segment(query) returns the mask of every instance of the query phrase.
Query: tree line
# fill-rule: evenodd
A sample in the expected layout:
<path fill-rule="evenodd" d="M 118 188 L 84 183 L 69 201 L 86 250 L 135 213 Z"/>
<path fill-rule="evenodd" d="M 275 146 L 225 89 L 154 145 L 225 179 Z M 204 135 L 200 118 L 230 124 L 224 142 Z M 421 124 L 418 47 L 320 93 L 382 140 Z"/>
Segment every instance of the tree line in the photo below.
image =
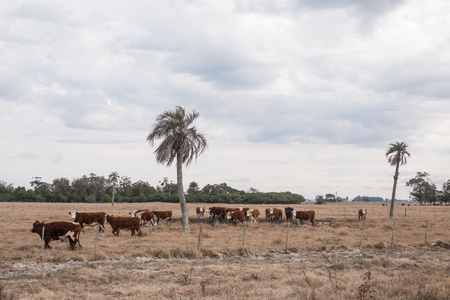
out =
<path fill-rule="evenodd" d="M 109 177 L 99 176 L 93 173 L 71 180 L 64 178 L 58 178 L 49 183 L 43 181 L 37 176 L 30 182 L 31 188 L 17 187 L 0 180 L 0 202 L 48 202 L 71 203 L 111 203 L 114 195 L 114 202 L 124 202 L 128 203 L 143 202 L 164 202 L 179 203 L 177 184 L 165 177 L 155 186 L 141 180 L 134 182 L 127 176 L 110 176 L 119 174 L 113 172 Z M 195 182 L 191 182 L 186 192 L 186 201 L 190 203 L 211 203 L 248 204 L 298 204 L 305 201 L 302 195 L 289 192 L 271 192 L 263 193 L 254 188 L 244 191 L 232 188 L 225 183 L 217 184 L 207 184 L 202 188 Z"/>
<path fill-rule="evenodd" d="M 425 172 L 417 172 L 415 177 L 409 180 L 405 185 L 412 188 L 412 192 L 410 192 L 411 199 L 419 202 L 420 205 L 429 203 L 438 204 L 436 203 L 447 204 L 450 202 L 450 179 L 443 183 L 442 190 L 438 190 L 435 184 L 431 181 L 429 177 L 429 173 Z"/>

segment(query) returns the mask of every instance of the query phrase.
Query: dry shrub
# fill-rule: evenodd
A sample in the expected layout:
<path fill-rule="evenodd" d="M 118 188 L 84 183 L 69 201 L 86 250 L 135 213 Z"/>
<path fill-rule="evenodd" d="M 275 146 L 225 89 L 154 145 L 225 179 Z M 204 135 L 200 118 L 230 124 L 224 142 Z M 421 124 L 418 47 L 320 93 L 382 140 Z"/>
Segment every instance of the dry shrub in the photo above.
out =
<path fill-rule="evenodd" d="M 273 240 L 272 241 L 272 245 L 281 245 L 283 242 L 284 241 L 280 238 L 278 238 Z"/>
<path fill-rule="evenodd" d="M 380 242 L 377 243 L 373 245 L 373 248 L 378 249 L 386 249 L 386 247 L 385 243 L 384 243 L 380 241 Z"/>
<path fill-rule="evenodd" d="M 349 230 L 347 229 L 342 229 L 340 230 L 336 233 L 340 236 L 348 236 L 349 234 Z"/>
<path fill-rule="evenodd" d="M 179 258 L 190 258 L 188 259 L 198 258 L 202 256 L 200 251 L 196 250 L 198 249 L 190 248 L 185 249 L 181 248 L 175 248 L 170 251 L 170 257 Z"/>
<path fill-rule="evenodd" d="M 201 249 L 201 252 L 204 257 L 217 258 L 219 257 L 219 253 L 210 249 Z"/>

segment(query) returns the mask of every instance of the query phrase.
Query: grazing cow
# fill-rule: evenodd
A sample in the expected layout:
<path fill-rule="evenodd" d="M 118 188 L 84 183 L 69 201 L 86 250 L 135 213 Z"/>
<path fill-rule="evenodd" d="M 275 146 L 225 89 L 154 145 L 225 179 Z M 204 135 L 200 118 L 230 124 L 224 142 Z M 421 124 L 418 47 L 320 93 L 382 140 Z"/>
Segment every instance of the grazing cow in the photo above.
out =
<path fill-rule="evenodd" d="M 359 220 L 363 220 L 364 219 L 365 221 L 367 213 L 367 209 L 359 209 L 358 216 Z"/>
<path fill-rule="evenodd" d="M 55 240 L 59 240 L 63 241 L 68 238 L 70 246 L 73 251 L 77 243 L 81 249 L 82 247 L 79 241 L 79 235 L 81 230 L 81 226 L 79 223 L 62 221 L 56 222 L 51 222 L 47 223 L 36 221 L 33 225 L 31 232 L 36 233 L 42 238 L 42 229 L 44 226 L 44 234 L 45 248 L 51 248 L 49 245 L 50 241 Z"/>
<path fill-rule="evenodd" d="M 210 207 L 209 210 L 212 223 L 217 215 L 219 219 L 222 220 L 225 218 L 225 207 Z"/>
<path fill-rule="evenodd" d="M 295 214 L 297 221 L 297 226 L 298 224 L 298 220 L 300 220 L 300 222 L 303 226 L 303 220 L 310 220 L 312 225 L 314 225 L 315 211 L 313 210 L 309 210 L 311 211 L 296 211 Z"/>
<path fill-rule="evenodd" d="M 209 209 L 204 207 L 197 207 L 196 209 L 197 217 L 200 221 L 200 219 L 204 219 L 204 214 L 209 212 Z"/>
<path fill-rule="evenodd" d="M 169 220 L 172 225 L 172 211 L 170 210 L 166 210 L 168 211 L 153 211 L 154 214 L 157 219 L 157 220 L 155 224 L 156 225 L 159 223 L 160 219 L 169 219 Z"/>
<path fill-rule="evenodd" d="M 80 223 L 82 231 L 84 232 L 84 224 L 85 224 L 92 227 L 97 226 L 98 224 L 103 233 L 105 230 L 106 212 L 83 212 L 83 213 L 75 211 L 71 211 L 73 212 L 69 212 L 69 213 L 74 220 L 74 222 Z"/>
<path fill-rule="evenodd" d="M 145 210 L 135 214 L 135 216 L 139 218 L 141 223 L 143 226 L 151 224 L 151 225 L 155 225 L 155 223 L 156 217 L 152 211 Z"/>
<path fill-rule="evenodd" d="M 224 209 L 224 213 L 225 219 L 228 223 L 228 219 L 227 216 L 229 212 L 233 212 L 241 209 L 237 208 L 233 208 L 227 207 Z"/>
<path fill-rule="evenodd" d="M 121 228 L 122 229 L 131 230 L 131 235 L 132 237 L 135 233 L 136 232 L 140 234 L 138 235 L 142 235 L 140 227 L 140 219 L 137 217 L 115 217 L 111 215 L 106 215 L 106 218 L 107 222 L 111 225 L 113 234 L 118 236 Z"/>
<path fill-rule="evenodd" d="M 260 211 L 259 210 L 255 208 L 256 209 L 252 209 L 251 216 L 251 217 L 250 221 L 253 222 L 257 222 L 257 220 L 260 214 Z"/>
<path fill-rule="evenodd" d="M 293 214 L 294 208 L 290 207 L 286 207 L 285 210 L 285 214 L 287 222 L 292 222 L 293 216 Z"/>
<path fill-rule="evenodd" d="M 227 214 L 227 220 L 232 220 L 234 225 L 237 225 L 238 220 L 239 221 L 242 223 L 243 223 L 246 217 L 251 215 L 251 211 L 249 209 L 246 213 L 242 210 L 235 210 L 233 211 L 229 211 Z"/>

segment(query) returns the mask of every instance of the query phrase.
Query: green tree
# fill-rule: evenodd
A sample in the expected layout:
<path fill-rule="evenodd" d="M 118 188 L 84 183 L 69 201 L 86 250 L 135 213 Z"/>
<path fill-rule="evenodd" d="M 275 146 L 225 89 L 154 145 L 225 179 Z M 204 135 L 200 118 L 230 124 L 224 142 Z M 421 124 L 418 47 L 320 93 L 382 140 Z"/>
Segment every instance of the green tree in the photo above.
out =
<path fill-rule="evenodd" d="M 409 157 L 410 155 L 407 150 L 408 145 L 403 142 L 390 143 L 390 148 L 386 152 L 386 158 L 388 158 L 388 162 L 391 166 L 395 166 L 394 180 L 392 192 L 390 211 L 390 216 L 391 220 L 393 218 L 394 206 L 395 197 L 397 185 L 399 174 L 399 166 L 406 164 L 407 160 L 407 156 Z"/>
<path fill-rule="evenodd" d="M 182 179 L 182 164 L 188 165 L 201 154 L 202 154 L 207 147 L 207 141 L 203 134 L 199 133 L 193 124 L 200 114 L 195 111 L 187 115 L 182 107 L 177 106 L 174 111 L 166 111 L 157 117 L 153 129 L 147 137 L 147 141 L 153 146 L 156 139 L 162 139 L 162 141 L 155 151 L 156 158 L 156 162 L 170 166 L 176 158 L 177 174 L 177 181 L 179 201 L 182 214 L 182 232 L 190 232 L 188 214 Z"/>
<path fill-rule="evenodd" d="M 417 201 L 422 205 L 423 203 L 430 202 L 436 202 L 436 196 L 437 192 L 436 187 L 433 183 L 430 182 L 429 177 L 429 173 L 425 172 L 417 172 L 416 177 L 409 180 L 405 185 L 413 188 L 413 192 L 410 192 L 411 198 Z"/>
<path fill-rule="evenodd" d="M 443 186 L 441 194 L 440 201 L 445 203 L 447 204 L 450 200 L 450 178 L 448 181 L 443 184 Z"/>
<path fill-rule="evenodd" d="M 117 171 L 113 171 L 108 177 L 109 182 L 112 183 L 113 187 L 112 188 L 112 195 L 111 200 L 112 206 L 114 205 L 115 189 L 117 183 L 119 178 L 119 175 Z"/>

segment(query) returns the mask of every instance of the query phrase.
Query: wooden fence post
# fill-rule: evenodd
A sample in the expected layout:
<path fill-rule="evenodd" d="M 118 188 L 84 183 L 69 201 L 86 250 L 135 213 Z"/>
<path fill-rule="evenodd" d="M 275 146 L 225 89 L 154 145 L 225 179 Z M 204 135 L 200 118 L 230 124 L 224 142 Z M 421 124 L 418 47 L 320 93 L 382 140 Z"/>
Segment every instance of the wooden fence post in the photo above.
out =
<path fill-rule="evenodd" d="M 203 226 L 202 225 L 204 224 L 200 223 L 199 235 L 198 240 L 198 248 L 199 252 L 201 250 L 202 242 L 202 228 Z"/>
<path fill-rule="evenodd" d="M 285 252 L 288 252 L 288 244 L 289 238 L 290 226 L 290 222 L 288 222 L 288 226 L 287 233 L 286 241 Z"/>
<path fill-rule="evenodd" d="M 427 219 L 426 225 L 425 240 L 425 245 L 427 242 L 427 238 L 428 228 L 429 222 Z"/>
<path fill-rule="evenodd" d="M 95 242 L 94 255 L 94 259 L 96 258 L 96 254 L 98 241 L 98 237 L 100 225 L 97 225 L 96 236 Z"/>
<path fill-rule="evenodd" d="M 363 221 L 361 230 L 360 243 L 359 248 L 361 248 L 362 244 L 363 235 L 364 229 L 365 220 L 363 217 Z"/>
<path fill-rule="evenodd" d="M 326 233 L 324 241 L 324 247 L 326 248 L 327 239 L 329 224 L 329 222 L 327 222 Z"/>
<path fill-rule="evenodd" d="M 43 252 L 44 244 L 44 240 L 45 228 L 43 225 L 42 230 L 42 235 L 41 246 L 41 250 L 40 255 L 42 258 Z"/>
<path fill-rule="evenodd" d="M 407 211 L 406 207 L 405 210 L 404 217 L 406 217 Z"/>
<path fill-rule="evenodd" d="M 391 242 L 391 248 L 393 248 L 393 244 L 395 231 L 395 220 L 393 223 L 393 228 Z"/>
<path fill-rule="evenodd" d="M 149 249 L 151 249 L 152 232 L 152 225 L 150 221 L 149 226 Z"/>

